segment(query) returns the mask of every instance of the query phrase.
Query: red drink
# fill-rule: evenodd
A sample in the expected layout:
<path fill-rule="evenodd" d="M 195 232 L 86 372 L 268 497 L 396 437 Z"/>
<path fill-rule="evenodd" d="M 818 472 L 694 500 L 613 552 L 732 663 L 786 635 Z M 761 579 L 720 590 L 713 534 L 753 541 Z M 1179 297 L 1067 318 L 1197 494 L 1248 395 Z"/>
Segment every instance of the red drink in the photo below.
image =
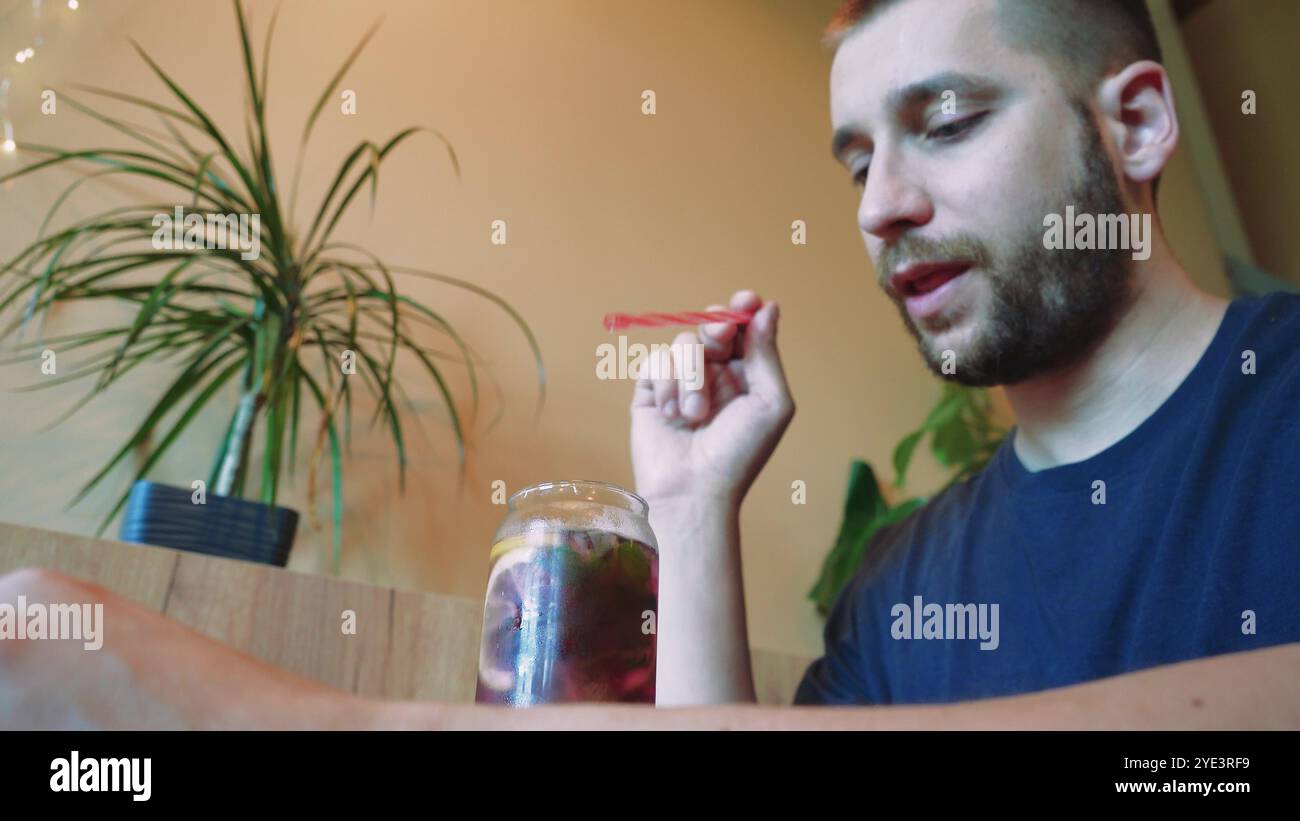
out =
<path fill-rule="evenodd" d="M 487 591 L 476 701 L 524 706 L 535 703 L 578 702 L 654 702 L 658 553 L 643 543 L 602 531 L 551 531 L 511 538 L 498 544 Z"/>

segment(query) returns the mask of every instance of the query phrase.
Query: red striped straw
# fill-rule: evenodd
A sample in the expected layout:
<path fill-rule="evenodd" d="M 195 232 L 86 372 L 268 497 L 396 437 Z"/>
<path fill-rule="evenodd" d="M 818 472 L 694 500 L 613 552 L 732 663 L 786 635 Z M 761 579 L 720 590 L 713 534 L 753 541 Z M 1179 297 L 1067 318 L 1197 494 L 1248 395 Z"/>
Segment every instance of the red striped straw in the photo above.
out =
<path fill-rule="evenodd" d="M 723 311 L 691 311 L 672 313 L 651 313 L 635 314 L 609 313 L 604 317 L 603 324 L 607 331 L 611 332 L 632 327 L 641 327 L 650 328 L 711 323 L 727 323 L 744 324 L 751 321 L 756 311 Z"/>

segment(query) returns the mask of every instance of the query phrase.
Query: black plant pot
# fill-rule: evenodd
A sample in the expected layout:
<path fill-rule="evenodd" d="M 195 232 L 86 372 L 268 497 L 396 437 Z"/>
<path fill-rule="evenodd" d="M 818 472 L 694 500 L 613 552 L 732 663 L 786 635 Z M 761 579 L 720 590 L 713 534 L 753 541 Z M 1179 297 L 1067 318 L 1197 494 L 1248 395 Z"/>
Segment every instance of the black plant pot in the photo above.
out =
<path fill-rule="evenodd" d="M 141 480 L 134 484 L 123 517 L 120 534 L 122 540 L 268 564 L 282 567 L 286 564 L 300 515 L 291 509 L 238 498 L 208 495 L 204 504 L 194 504 L 192 490 Z"/>

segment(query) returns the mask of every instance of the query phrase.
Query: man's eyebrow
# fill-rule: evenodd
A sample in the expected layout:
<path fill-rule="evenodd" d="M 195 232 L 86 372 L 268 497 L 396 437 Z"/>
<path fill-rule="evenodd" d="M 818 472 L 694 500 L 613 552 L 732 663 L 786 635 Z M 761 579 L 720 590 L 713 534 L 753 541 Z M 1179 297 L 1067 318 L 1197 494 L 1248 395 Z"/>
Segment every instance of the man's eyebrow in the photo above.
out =
<path fill-rule="evenodd" d="M 887 106 L 891 111 L 928 102 L 943 95 L 946 91 L 952 91 L 957 98 L 970 97 L 986 98 L 996 93 L 998 86 L 993 80 L 980 76 L 956 72 L 945 72 L 891 91 L 887 98 Z"/>
<path fill-rule="evenodd" d="M 940 97 L 947 91 L 952 91 L 957 98 L 973 98 L 987 99 L 998 94 L 999 85 L 989 78 L 958 72 L 944 72 L 891 91 L 886 98 L 888 111 L 897 111 L 923 104 Z M 851 126 L 842 126 L 833 133 L 831 149 L 833 158 L 839 161 L 844 150 L 851 144 L 865 138 L 863 134 Z"/>

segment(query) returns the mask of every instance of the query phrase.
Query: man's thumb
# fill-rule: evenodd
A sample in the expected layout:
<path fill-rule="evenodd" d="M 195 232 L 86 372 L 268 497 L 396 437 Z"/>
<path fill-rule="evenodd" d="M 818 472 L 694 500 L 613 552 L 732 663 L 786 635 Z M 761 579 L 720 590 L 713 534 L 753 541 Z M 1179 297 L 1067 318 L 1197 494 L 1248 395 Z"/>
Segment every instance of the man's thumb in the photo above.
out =
<path fill-rule="evenodd" d="M 787 392 L 784 375 L 776 345 L 776 337 L 779 318 L 779 308 L 776 302 L 769 302 L 756 313 L 747 328 L 746 349 L 743 359 L 745 376 L 750 392 L 771 400 L 779 399 Z"/>

